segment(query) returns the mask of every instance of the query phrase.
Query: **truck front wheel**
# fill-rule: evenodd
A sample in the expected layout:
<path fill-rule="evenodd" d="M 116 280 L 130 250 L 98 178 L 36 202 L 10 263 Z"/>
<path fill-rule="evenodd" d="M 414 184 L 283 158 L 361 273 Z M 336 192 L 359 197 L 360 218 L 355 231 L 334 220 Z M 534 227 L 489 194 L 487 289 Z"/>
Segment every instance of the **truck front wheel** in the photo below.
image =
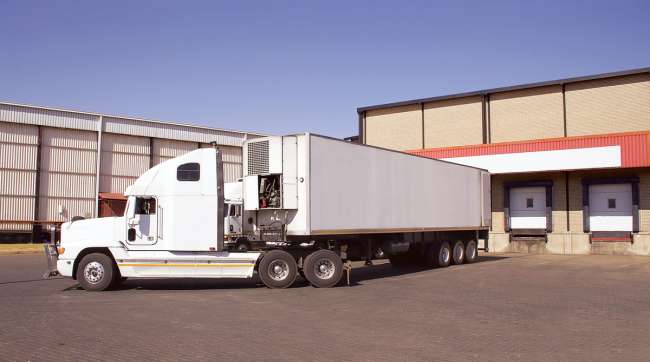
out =
<path fill-rule="evenodd" d="M 88 291 L 101 291 L 105 290 L 111 286 L 115 273 L 112 259 L 104 253 L 92 253 L 83 257 L 79 264 L 77 269 L 76 278 L 82 288 Z"/>
<path fill-rule="evenodd" d="M 296 262 L 292 255 L 282 250 L 272 250 L 264 254 L 264 255 L 259 264 L 258 271 L 261 281 L 269 288 L 287 288 L 293 284 L 298 274 L 298 270 Z"/>
<path fill-rule="evenodd" d="M 306 257 L 303 267 L 303 272 L 306 279 L 310 282 L 312 286 L 319 288 L 325 288 L 332 287 L 339 283 L 343 275 L 343 264 L 340 257 L 332 251 L 328 250 L 317 250 Z"/>

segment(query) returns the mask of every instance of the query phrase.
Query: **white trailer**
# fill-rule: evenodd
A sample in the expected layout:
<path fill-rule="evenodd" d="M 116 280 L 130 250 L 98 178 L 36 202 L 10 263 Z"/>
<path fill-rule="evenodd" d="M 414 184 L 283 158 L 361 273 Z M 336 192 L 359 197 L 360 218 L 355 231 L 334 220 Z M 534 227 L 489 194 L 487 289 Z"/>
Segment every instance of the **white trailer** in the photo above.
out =
<path fill-rule="evenodd" d="M 257 251 L 239 252 L 224 242 L 224 189 L 220 152 L 216 149 L 200 149 L 162 163 L 144 173 L 125 193 L 128 198 L 125 216 L 63 223 L 58 249 L 48 245 L 50 261 L 62 275 L 75 278 L 86 290 L 103 290 L 128 277 L 147 278 L 177 277 L 216 278 L 229 277 L 250 278 L 256 271 L 264 284 L 273 288 L 289 287 L 300 273 L 315 287 L 329 287 L 338 284 L 350 261 L 388 258 L 396 266 L 416 263 L 444 267 L 452 263 L 472 262 L 476 259 L 478 238 L 486 239 L 490 221 L 490 176 L 485 170 L 310 134 L 254 139 L 244 143 L 244 175 L 241 190 L 243 207 L 240 220 L 242 233 L 252 235 L 263 244 Z"/>

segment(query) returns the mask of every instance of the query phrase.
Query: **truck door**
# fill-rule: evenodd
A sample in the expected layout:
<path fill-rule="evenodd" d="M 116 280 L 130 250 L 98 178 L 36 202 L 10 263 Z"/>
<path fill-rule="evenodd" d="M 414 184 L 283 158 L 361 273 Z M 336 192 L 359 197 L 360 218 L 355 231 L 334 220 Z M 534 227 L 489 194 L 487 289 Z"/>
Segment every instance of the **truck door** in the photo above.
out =
<path fill-rule="evenodd" d="M 127 222 L 128 231 L 127 234 L 127 243 L 135 245 L 151 245 L 157 243 L 158 226 L 156 210 L 157 206 L 156 198 L 150 197 L 136 197 L 129 200 Z"/>

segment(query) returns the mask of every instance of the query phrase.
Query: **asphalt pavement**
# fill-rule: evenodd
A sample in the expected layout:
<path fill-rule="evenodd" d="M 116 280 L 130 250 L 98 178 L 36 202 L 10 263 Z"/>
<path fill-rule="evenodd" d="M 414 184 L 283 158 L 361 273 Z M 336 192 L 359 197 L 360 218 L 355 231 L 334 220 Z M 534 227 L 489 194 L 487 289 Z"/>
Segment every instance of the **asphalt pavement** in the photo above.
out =
<path fill-rule="evenodd" d="M 287 290 L 269 290 L 254 280 L 144 280 L 128 280 L 120 290 L 93 293 L 82 291 L 72 279 L 42 280 L 46 262 L 41 254 L 0 256 L 0 361 L 105 360 L 142 360 L 173 361 L 183 359 L 237 361 L 397 361 L 538 360 L 542 361 L 593 360 L 646 361 L 650 358 L 650 258 L 617 256 L 482 255 L 478 263 L 439 269 L 396 269 L 385 263 L 372 266 L 355 265 L 352 275 L 353 285 L 327 289 L 316 289 L 302 282 Z"/>

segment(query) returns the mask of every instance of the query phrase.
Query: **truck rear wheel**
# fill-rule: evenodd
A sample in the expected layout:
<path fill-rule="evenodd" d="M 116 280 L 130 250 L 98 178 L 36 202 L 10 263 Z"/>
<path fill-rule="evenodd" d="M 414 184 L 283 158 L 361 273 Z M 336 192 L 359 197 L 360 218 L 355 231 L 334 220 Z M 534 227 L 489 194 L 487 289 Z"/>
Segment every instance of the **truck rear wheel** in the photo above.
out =
<path fill-rule="evenodd" d="M 435 266 L 443 268 L 449 266 L 449 263 L 451 263 L 451 248 L 448 242 L 444 241 L 434 247 L 435 253 Z"/>
<path fill-rule="evenodd" d="M 437 267 L 446 267 L 450 264 L 451 260 L 451 250 L 450 246 L 448 242 L 441 242 L 429 246 L 426 250 L 425 255 L 425 261 L 428 266 Z"/>
<path fill-rule="evenodd" d="M 113 284 L 115 273 L 113 261 L 108 255 L 101 253 L 92 253 L 83 257 L 77 268 L 76 279 L 82 288 L 88 291 L 102 291 L 107 289 Z"/>
<path fill-rule="evenodd" d="M 452 260 L 453 264 L 458 265 L 462 264 L 464 262 L 465 258 L 465 246 L 463 242 L 459 240 L 455 242 L 452 251 Z"/>
<path fill-rule="evenodd" d="M 319 288 L 327 288 L 332 287 L 339 283 L 343 275 L 343 264 L 339 255 L 338 255 L 332 251 L 323 249 L 313 252 L 307 256 L 303 265 L 303 272 L 306 279 L 310 282 L 312 286 Z"/>
<path fill-rule="evenodd" d="M 298 270 L 296 262 L 292 255 L 282 250 L 272 250 L 266 253 L 265 253 L 259 265 L 258 271 L 261 281 L 269 288 L 286 288 L 292 285 L 297 278 Z"/>
<path fill-rule="evenodd" d="M 475 240 L 471 240 L 466 243 L 465 250 L 465 263 L 473 263 L 477 260 L 478 254 L 477 242 Z"/>

